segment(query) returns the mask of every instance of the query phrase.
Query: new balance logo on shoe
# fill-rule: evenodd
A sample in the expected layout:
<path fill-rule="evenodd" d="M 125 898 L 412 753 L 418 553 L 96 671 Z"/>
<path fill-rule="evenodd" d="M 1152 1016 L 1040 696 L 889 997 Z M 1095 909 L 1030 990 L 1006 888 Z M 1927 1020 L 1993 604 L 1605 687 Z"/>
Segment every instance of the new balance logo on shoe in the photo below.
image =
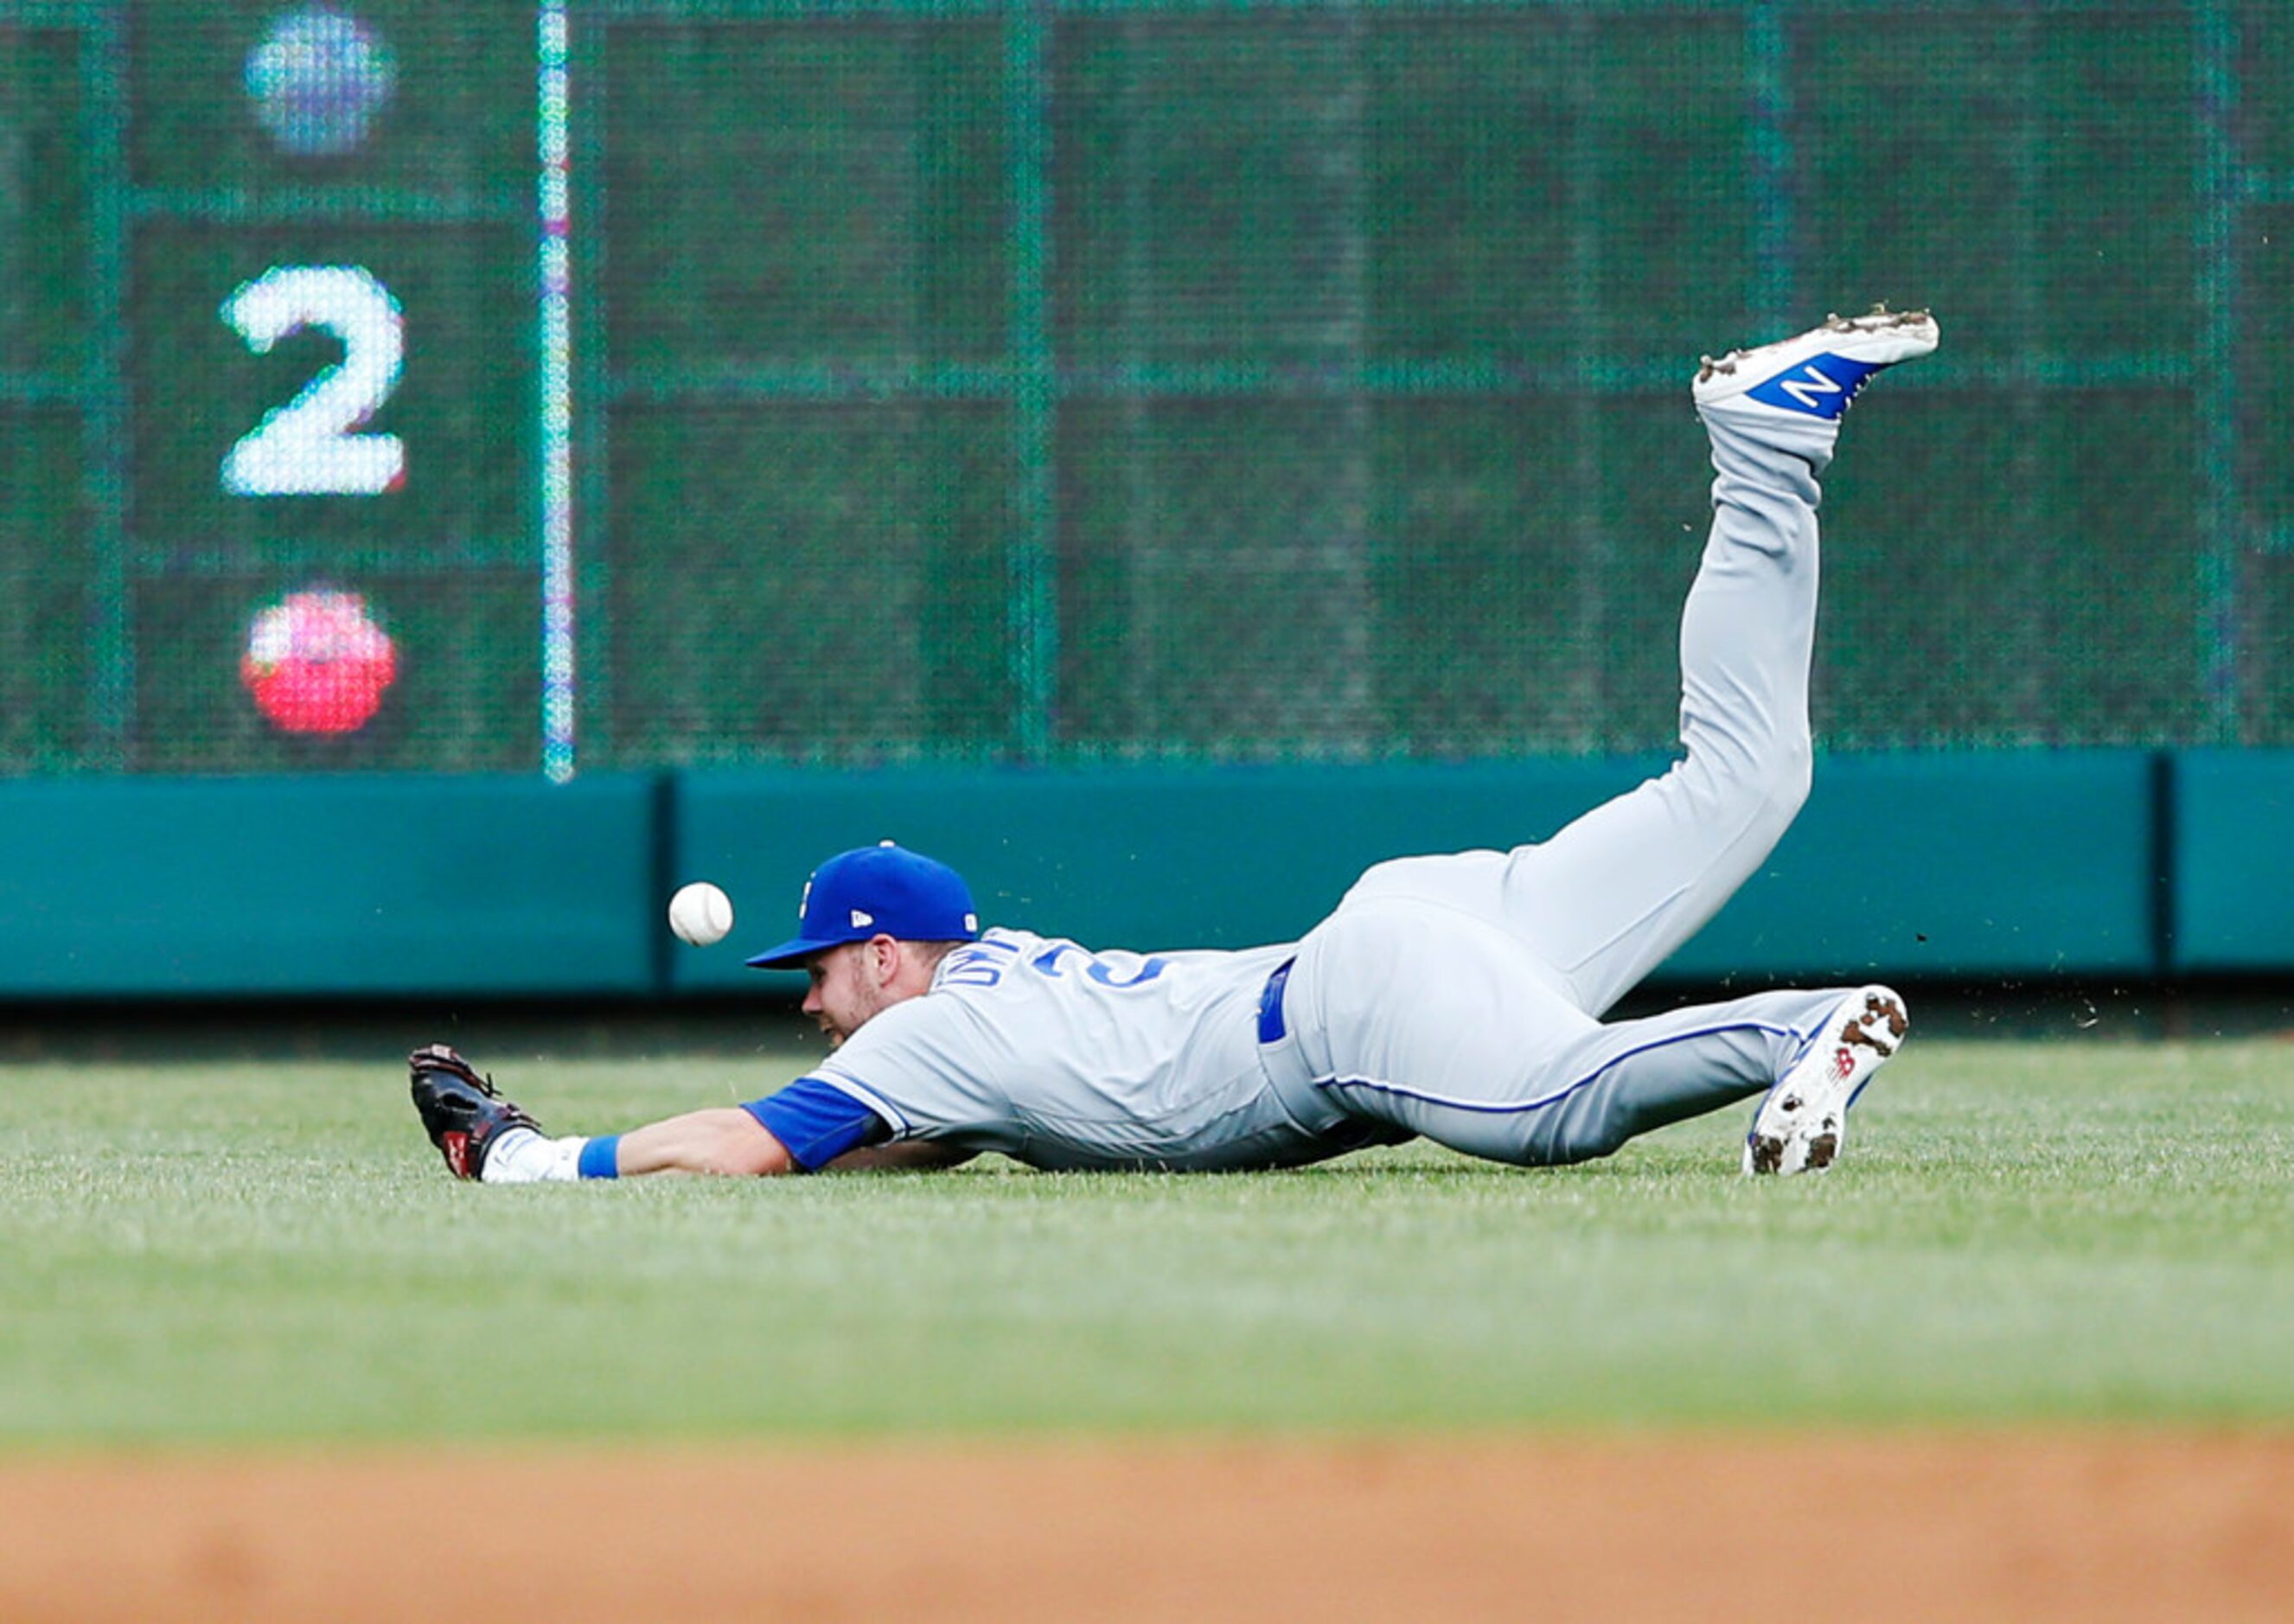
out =
<path fill-rule="evenodd" d="M 1844 359 L 1835 355 L 1823 354 L 1771 378 L 1746 391 L 1748 396 L 1770 405 L 1826 420 L 1838 419 L 1867 379 L 1883 368 Z"/>
<path fill-rule="evenodd" d="M 1869 314 L 1854 318 L 1831 317 L 1818 327 L 1785 340 L 1704 359 L 1692 384 L 1692 396 L 1700 412 L 1749 412 L 1748 421 L 1766 417 L 1836 423 L 1873 376 L 1889 366 L 1928 354 L 1937 347 L 1938 332 L 1934 320 L 1924 312 L 1894 313 L 1877 306 Z"/>
<path fill-rule="evenodd" d="M 1818 396 L 1841 394 L 1841 388 L 1813 363 L 1804 368 L 1805 379 L 1779 379 L 1778 386 L 1807 410 L 1819 411 Z"/>

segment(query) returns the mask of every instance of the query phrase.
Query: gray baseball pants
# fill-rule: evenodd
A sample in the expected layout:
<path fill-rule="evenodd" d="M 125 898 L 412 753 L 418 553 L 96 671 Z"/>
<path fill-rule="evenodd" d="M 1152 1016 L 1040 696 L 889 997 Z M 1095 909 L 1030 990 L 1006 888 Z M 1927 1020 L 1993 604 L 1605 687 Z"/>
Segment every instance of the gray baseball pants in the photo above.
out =
<path fill-rule="evenodd" d="M 1565 1163 L 1610 1154 L 1635 1135 L 1765 1091 L 1794 1059 L 1846 989 L 1777 992 L 1606 1024 L 1598 1017 L 1704 924 L 1765 858 L 1806 798 L 1812 764 L 1807 693 L 1818 585 L 1818 476 L 1829 461 L 1836 424 L 1750 421 L 1719 411 L 1707 416 L 1715 471 L 1712 524 L 1680 626 L 1683 761 L 1533 845 L 1390 861 L 1367 870 L 1331 916 L 1305 938 L 1286 998 L 1298 1050 L 1320 1098 L 1345 1116 L 1379 1120 L 1475 1155 L 1522 1163 Z"/>

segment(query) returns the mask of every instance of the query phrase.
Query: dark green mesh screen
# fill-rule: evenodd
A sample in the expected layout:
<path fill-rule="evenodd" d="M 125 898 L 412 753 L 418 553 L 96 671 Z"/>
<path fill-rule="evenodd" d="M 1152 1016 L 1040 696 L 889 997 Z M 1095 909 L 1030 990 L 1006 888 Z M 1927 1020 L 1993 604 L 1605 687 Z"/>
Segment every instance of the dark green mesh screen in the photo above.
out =
<path fill-rule="evenodd" d="M 1696 356 L 1881 299 L 1938 310 L 1945 351 L 1875 391 L 1831 479 L 1817 717 L 1842 746 L 2294 743 L 2294 39 L 2276 3 L 1880 4 L 1870 0 L 1311 4 L 579 0 L 562 5 L 401 0 L 0 0 L 0 771 L 630 767 L 693 762 L 1444 757 L 1661 747 L 1673 733 L 1673 620 L 1704 526 L 1703 445 L 1684 395 Z M 571 124 L 551 125 L 552 67 L 566 70 Z M 569 219 L 564 284 L 543 245 Z"/>

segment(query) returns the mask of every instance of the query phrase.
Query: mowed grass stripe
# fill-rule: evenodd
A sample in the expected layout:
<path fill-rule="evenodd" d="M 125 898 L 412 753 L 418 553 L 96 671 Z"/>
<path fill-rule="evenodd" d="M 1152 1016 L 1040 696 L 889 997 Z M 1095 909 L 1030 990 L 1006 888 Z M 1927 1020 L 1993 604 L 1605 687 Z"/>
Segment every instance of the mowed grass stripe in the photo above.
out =
<path fill-rule="evenodd" d="M 2294 1408 L 2294 1047 L 2261 1041 L 2184 1044 L 1928 1042 L 1907 1052 L 1859 1106 L 1846 1161 L 1826 1179 L 1745 1181 L 1735 1171 L 1745 1108 L 1656 1134 L 1607 1162 L 1566 1170 L 1504 1170 L 1416 1146 L 1283 1174 L 1220 1176 L 1041 1176 L 994 1159 L 950 1174 L 484 1189 L 449 1181 L 415 1125 L 397 1065 L 308 1062 L 0 1068 L 0 1439 L 19 1444 L 1239 1429 L 1303 1430 L 2041 1421 L 2285 1422 Z M 758 1060 L 517 1061 L 502 1081 L 556 1130 L 612 1130 L 661 1113 L 764 1091 L 801 1067 L 795 1052 Z"/>

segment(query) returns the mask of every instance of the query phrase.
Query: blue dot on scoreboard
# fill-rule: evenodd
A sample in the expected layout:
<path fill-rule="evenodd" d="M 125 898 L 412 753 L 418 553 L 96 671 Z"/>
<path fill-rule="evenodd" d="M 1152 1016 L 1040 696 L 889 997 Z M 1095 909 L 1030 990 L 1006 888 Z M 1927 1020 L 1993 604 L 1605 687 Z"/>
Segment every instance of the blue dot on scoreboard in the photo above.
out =
<path fill-rule="evenodd" d="M 297 155 L 330 156 L 354 151 L 364 140 L 374 118 L 388 102 L 395 86 L 395 68 L 389 48 L 356 17 L 329 6 L 313 6 L 279 17 L 246 59 L 245 82 L 259 121 L 281 148 Z"/>

